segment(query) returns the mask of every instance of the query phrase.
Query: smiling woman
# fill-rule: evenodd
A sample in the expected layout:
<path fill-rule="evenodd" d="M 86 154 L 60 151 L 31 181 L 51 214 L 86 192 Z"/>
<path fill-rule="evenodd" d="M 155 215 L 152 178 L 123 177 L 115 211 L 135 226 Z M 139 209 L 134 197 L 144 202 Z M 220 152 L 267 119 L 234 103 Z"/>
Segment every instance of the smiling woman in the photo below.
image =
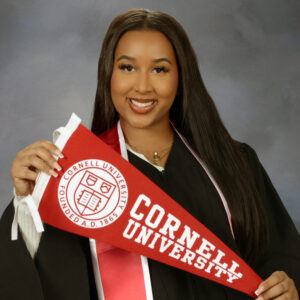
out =
<path fill-rule="evenodd" d="M 169 118 L 169 111 L 174 101 L 177 92 L 178 82 L 178 71 L 176 57 L 172 45 L 163 33 L 155 31 L 142 31 L 130 31 L 124 34 L 118 43 L 115 53 L 114 65 L 111 80 L 111 95 L 114 106 L 119 115 L 121 124 L 128 144 L 134 149 L 145 154 L 149 158 L 149 153 L 160 152 L 164 149 L 169 148 L 173 140 L 173 132 L 170 127 Z M 160 161 L 161 166 L 164 166 L 167 156 Z M 143 139 L 136 138 L 137 134 L 143 135 Z"/>
<path fill-rule="evenodd" d="M 178 74 L 175 54 L 171 44 L 168 40 L 162 33 L 155 31 L 129 31 L 123 35 L 119 42 L 115 52 L 115 58 L 111 81 L 111 95 L 113 103 L 120 117 L 122 128 L 135 127 L 154 127 L 159 128 L 160 126 L 169 127 L 169 110 L 172 105 L 177 92 L 178 80 Z"/>
<path fill-rule="evenodd" d="M 195 53 L 183 28 L 174 18 L 164 13 L 141 9 L 134 9 L 117 16 L 111 23 L 104 39 L 98 65 L 98 81 L 91 130 L 101 138 L 111 139 L 111 132 L 117 127 L 124 134 L 125 140 L 120 142 L 130 162 L 217 236 L 252 267 L 264 280 L 257 290 L 258 299 L 299 300 L 296 286 L 300 288 L 300 241 L 298 233 L 265 171 L 252 148 L 233 139 L 223 124 L 213 101 L 207 91 L 200 74 Z M 20 226 L 23 240 L 10 241 L 10 227 L 14 214 L 12 203 L 1 218 L 0 233 L 1 241 L 0 256 L 0 277 L 7 287 L 0 290 L 0 299 L 121 299 L 113 293 L 122 290 L 124 299 L 141 300 L 139 296 L 133 297 L 126 282 L 142 284 L 147 294 L 142 299 L 189 299 L 234 300 L 251 299 L 246 295 L 176 268 L 142 257 L 143 276 L 137 278 L 130 266 L 131 256 L 124 254 L 109 265 L 108 272 L 99 274 L 96 269 L 92 270 L 92 264 L 88 240 L 48 226 L 42 236 L 36 232 L 25 208 L 21 206 L 16 217 Z M 56 177 L 61 169 L 53 156 L 62 155 L 55 145 L 46 141 L 38 141 L 20 151 L 12 163 L 11 173 L 16 194 L 14 204 L 32 192 L 39 170 Z M 175 218 L 169 215 L 167 224 L 153 243 L 159 238 L 164 242 L 169 232 L 168 244 L 174 243 L 170 227 L 175 232 Z M 200 240 L 199 252 L 203 256 L 209 256 L 214 249 L 204 239 Z M 122 281 L 114 271 L 119 259 L 129 265 L 122 271 Z M 159 213 L 163 214 L 162 208 L 150 209 L 149 223 Z M 221 274 L 217 264 L 221 261 L 222 253 L 218 253 L 215 260 L 216 274 Z M 112 247 L 105 244 L 103 252 L 108 255 Z M 184 257 L 192 263 L 191 250 Z M 100 264 L 107 266 L 109 261 L 104 259 Z M 232 272 L 237 268 L 236 264 L 229 267 Z M 107 280 L 107 273 L 114 274 Z M 120 141 L 112 141 L 112 147 Z"/>

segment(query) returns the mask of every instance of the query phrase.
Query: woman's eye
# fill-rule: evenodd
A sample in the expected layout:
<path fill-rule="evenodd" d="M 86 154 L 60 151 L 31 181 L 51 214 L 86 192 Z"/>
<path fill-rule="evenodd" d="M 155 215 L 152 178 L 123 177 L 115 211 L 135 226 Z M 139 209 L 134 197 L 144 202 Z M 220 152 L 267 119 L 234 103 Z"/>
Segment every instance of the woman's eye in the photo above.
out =
<path fill-rule="evenodd" d="M 164 67 L 155 67 L 154 69 L 156 73 L 164 73 L 168 72 L 168 69 Z"/>
<path fill-rule="evenodd" d="M 130 72 L 134 69 L 132 65 L 128 64 L 122 64 L 119 66 L 119 70 L 120 69 L 124 71 Z"/>

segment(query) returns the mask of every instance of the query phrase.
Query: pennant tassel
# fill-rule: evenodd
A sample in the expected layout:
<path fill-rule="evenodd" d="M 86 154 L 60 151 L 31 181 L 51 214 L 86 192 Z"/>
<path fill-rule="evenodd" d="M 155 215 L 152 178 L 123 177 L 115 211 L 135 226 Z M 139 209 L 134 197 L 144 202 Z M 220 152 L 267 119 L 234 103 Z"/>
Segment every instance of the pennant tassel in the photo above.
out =
<path fill-rule="evenodd" d="M 21 199 L 14 202 L 15 212 L 12 224 L 11 231 L 11 240 L 17 240 L 18 238 L 18 217 L 20 205 L 26 205 L 28 209 L 28 211 L 31 216 L 35 226 L 36 231 L 39 233 L 43 232 L 44 230 L 43 224 L 39 213 L 32 195 L 27 195 L 27 196 Z"/>

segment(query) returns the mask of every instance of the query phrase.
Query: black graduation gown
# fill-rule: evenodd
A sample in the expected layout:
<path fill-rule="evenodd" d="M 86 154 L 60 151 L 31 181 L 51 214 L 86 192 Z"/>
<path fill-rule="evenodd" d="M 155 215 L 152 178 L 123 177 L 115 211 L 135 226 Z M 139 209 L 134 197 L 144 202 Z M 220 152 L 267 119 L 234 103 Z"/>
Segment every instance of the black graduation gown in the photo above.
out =
<path fill-rule="evenodd" d="M 13 214 L 13 207 L 11 203 L 4 213 L 0 222 L 0 299 L 22 299 L 26 300 L 57 299 L 97 299 L 88 242 L 87 239 L 67 233 L 46 225 L 36 257 L 32 261 L 20 233 L 18 241 L 10 241 L 10 231 Z M 231 248 L 239 255 L 239 250 L 231 234 L 225 210 L 216 190 L 206 174 L 180 139 L 176 137 L 164 171 L 160 172 L 151 165 L 129 152 L 129 160 L 134 165 L 178 202 L 194 216 L 210 229 Z M 264 279 L 276 270 L 284 270 L 294 279 L 299 289 L 300 285 L 300 240 L 298 232 L 281 202 L 269 178 L 260 163 L 254 151 L 245 144 L 240 144 L 256 174 L 256 179 L 266 207 L 271 230 L 271 243 L 267 255 L 261 258 L 259 263 L 253 267 Z M 176 299 L 237 300 L 250 298 L 243 294 L 226 287 L 177 269 L 148 259 L 154 300 Z"/>

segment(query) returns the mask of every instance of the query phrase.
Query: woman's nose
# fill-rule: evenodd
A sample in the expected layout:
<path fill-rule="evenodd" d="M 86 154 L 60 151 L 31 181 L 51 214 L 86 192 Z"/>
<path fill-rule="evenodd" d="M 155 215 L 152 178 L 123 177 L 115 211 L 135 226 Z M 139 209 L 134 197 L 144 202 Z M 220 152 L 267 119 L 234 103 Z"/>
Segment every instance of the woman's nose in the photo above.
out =
<path fill-rule="evenodd" d="M 143 93 L 145 93 L 152 92 L 153 88 L 151 82 L 150 75 L 146 72 L 142 72 L 139 74 L 137 74 L 137 76 L 135 84 L 135 88 L 136 92 Z"/>

